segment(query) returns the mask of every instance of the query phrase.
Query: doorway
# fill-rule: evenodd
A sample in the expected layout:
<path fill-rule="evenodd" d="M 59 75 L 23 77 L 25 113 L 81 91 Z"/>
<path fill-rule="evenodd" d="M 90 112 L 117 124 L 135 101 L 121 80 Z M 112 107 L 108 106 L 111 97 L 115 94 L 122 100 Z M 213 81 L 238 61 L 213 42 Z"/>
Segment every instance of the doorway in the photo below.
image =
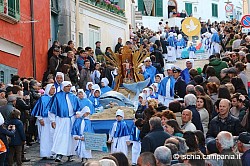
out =
<path fill-rule="evenodd" d="M 177 2 L 174 0 L 169 0 L 168 3 L 168 17 L 169 19 L 171 15 L 170 14 L 173 10 L 174 9 L 175 9 L 177 13 Z"/>

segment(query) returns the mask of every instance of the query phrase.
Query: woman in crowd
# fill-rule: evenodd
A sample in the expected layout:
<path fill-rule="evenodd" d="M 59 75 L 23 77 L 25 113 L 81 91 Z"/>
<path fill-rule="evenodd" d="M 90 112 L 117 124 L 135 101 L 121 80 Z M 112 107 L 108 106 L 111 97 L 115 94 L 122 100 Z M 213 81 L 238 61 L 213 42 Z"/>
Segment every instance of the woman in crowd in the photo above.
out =
<path fill-rule="evenodd" d="M 173 136 L 175 136 L 182 137 L 184 132 L 182 131 L 176 120 L 172 119 L 171 119 L 167 121 L 166 120 L 165 130 L 166 132 Z"/>

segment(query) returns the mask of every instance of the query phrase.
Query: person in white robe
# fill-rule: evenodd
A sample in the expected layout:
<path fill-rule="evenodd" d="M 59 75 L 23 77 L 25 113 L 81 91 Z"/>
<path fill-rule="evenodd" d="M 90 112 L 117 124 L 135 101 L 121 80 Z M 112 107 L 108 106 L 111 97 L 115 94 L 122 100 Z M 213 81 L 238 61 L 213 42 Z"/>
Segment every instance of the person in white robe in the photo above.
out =
<path fill-rule="evenodd" d="M 80 116 L 80 106 L 77 97 L 73 94 L 70 91 L 72 85 L 70 81 L 65 81 L 63 82 L 62 83 L 62 87 L 63 91 L 56 93 L 51 100 L 49 104 L 50 109 L 49 112 L 49 118 L 52 124 L 52 126 L 55 130 L 53 141 L 52 152 L 56 154 L 56 162 L 61 162 L 63 156 L 68 156 L 68 161 L 73 161 L 72 156 L 75 155 L 75 146 L 76 142 L 73 138 L 71 134 L 72 128 L 75 118 Z"/>
<path fill-rule="evenodd" d="M 87 162 L 89 158 L 92 158 L 91 150 L 86 150 L 85 146 L 84 133 L 94 133 L 93 126 L 92 128 L 91 122 L 89 119 L 90 111 L 89 107 L 85 106 L 81 111 L 81 117 L 76 119 L 73 125 L 72 132 L 72 134 L 74 138 L 78 142 L 75 151 L 76 149 L 76 153 L 79 158 L 82 158 L 82 162 Z"/>
<path fill-rule="evenodd" d="M 124 119 L 124 111 L 119 109 L 118 109 L 116 113 L 116 122 L 114 122 L 109 134 L 108 144 L 109 143 L 111 143 L 111 153 L 120 152 L 124 153 L 127 157 L 128 155 L 128 149 L 127 144 L 129 144 L 130 135 L 128 127 Z"/>
<path fill-rule="evenodd" d="M 36 124 L 38 129 L 38 134 L 40 142 L 40 157 L 42 157 L 44 159 L 50 158 L 51 160 L 53 157 L 53 155 L 51 151 L 53 143 L 54 129 L 52 128 L 50 120 L 49 121 L 48 114 L 49 110 L 47 106 L 50 101 L 52 97 L 55 93 L 55 88 L 54 84 L 47 84 L 45 90 L 45 95 L 42 96 L 36 103 L 36 104 L 33 109 L 31 115 L 36 117 L 38 119 L 37 120 Z"/>

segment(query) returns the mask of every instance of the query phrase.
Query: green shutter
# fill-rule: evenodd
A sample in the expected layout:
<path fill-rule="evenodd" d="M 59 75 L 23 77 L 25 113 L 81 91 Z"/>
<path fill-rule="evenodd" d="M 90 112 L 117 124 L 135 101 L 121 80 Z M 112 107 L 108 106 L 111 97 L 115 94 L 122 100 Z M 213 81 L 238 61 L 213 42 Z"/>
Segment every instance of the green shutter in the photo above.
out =
<path fill-rule="evenodd" d="M 20 20 L 20 0 L 16 0 L 16 6 L 15 10 L 16 8 L 15 13 L 15 18 L 18 20 Z"/>
<path fill-rule="evenodd" d="M 191 15 L 192 13 L 192 3 L 185 3 L 185 10 L 186 10 L 188 15 Z"/>
<path fill-rule="evenodd" d="M 143 12 L 141 13 L 144 14 L 144 4 L 143 0 L 138 0 L 138 11 L 139 11 Z"/>
<path fill-rule="evenodd" d="M 15 0 L 8 0 L 8 15 L 15 18 Z"/>
<path fill-rule="evenodd" d="M 213 4 L 212 2 L 212 16 L 214 17 L 218 17 L 218 5 L 217 4 Z"/>
<path fill-rule="evenodd" d="M 4 11 L 4 7 L 3 0 L 0 0 L 0 13 L 3 13 Z"/>
<path fill-rule="evenodd" d="M 163 15 L 163 1 L 161 0 L 155 0 L 155 9 L 156 13 L 155 11 L 155 16 L 162 17 Z"/>

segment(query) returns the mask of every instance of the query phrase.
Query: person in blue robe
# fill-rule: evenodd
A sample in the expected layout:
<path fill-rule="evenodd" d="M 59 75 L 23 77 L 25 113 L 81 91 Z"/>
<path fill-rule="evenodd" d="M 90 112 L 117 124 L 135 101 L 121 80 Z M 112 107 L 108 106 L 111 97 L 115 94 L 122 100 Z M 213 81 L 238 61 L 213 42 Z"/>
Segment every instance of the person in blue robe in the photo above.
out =
<path fill-rule="evenodd" d="M 186 42 L 180 33 L 179 35 L 178 33 L 178 38 L 176 44 L 177 53 L 176 57 L 177 59 L 181 59 L 181 55 L 183 50 L 186 46 Z"/>
<path fill-rule="evenodd" d="M 127 144 L 129 140 L 130 136 L 129 129 L 124 119 L 124 114 L 123 110 L 118 109 L 116 113 L 116 122 L 114 122 L 109 134 L 108 144 L 109 143 L 111 143 L 111 153 L 120 152 L 124 153 L 127 157 L 128 155 L 128 149 Z"/>
<path fill-rule="evenodd" d="M 190 47 L 188 48 L 189 54 L 189 59 L 196 59 L 195 51 L 196 52 L 197 51 L 195 46 L 194 46 L 192 42 L 190 42 Z"/>
<path fill-rule="evenodd" d="M 66 81 L 62 82 L 62 88 L 63 90 L 55 94 L 50 101 L 49 105 L 48 103 L 49 111 L 48 116 L 52 124 L 51 123 L 52 126 L 55 130 L 53 141 L 53 145 L 51 151 L 56 154 L 56 162 L 61 162 L 62 157 L 64 156 L 68 156 L 68 161 L 72 161 L 72 155 L 75 154 L 73 146 L 74 142 L 73 138 L 71 136 L 72 125 L 75 119 L 75 117 L 79 117 L 80 106 L 78 100 L 78 98 L 73 94 L 70 91 L 72 85 L 70 81 Z"/>
<path fill-rule="evenodd" d="M 149 95 L 147 99 L 147 100 L 152 99 L 157 99 L 154 92 L 154 88 L 151 86 L 148 87 L 149 91 Z"/>
<path fill-rule="evenodd" d="M 155 75 L 159 73 L 158 72 L 157 70 L 153 65 L 152 67 L 151 59 L 148 57 L 144 60 L 145 64 L 145 70 L 150 76 L 150 83 L 148 84 L 152 84 L 154 81 Z"/>
<path fill-rule="evenodd" d="M 109 82 L 110 81 L 106 78 L 102 78 L 101 81 L 101 86 L 102 86 L 101 90 L 101 94 L 103 94 L 107 92 L 114 90 L 108 86 Z"/>
<path fill-rule="evenodd" d="M 56 75 L 54 85 L 56 89 L 56 93 L 60 92 L 62 89 L 62 83 L 64 80 L 64 74 L 61 72 L 57 72 Z"/>
<path fill-rule="evenodd" d="M 145 80 L 149 78 L 150 78 L 150 74 L 145 70 L 145 67 L 142 62 L 138 67 L 139 69 L 139 74 L 142 74 L 144 79 Z"/>
<path fill-rule="evenodd" d="M 158 98 L 159 102 L 160 102 L 166 106 L 168 107 L 169 104 L 172 100 L 173 102 L 174 96 L 174 86 L 176 81 L 175 80 L 173 76 L 169 76 L 167 77 L 166 77 L 160 82 L 158 92 Z"/>
<path fill-rule="evenodd" d="M 51 123 L 48 117 L 49 107 L 47 107 L 47 106 L 55 92 L 55 88 L 54 84 L 47 84 L 45 90 L 45 95 L 39 98 L 34 107 L 31 113 L 31 115 L 37 118 L 37 122 L 38 134 L 40 142 L 40 157 L 44 158 L 45 159 L 50 158 L 52 157 L 52 153 L 51 151 L 53 143 L 53 140 L 54 130 L 51 125 Z"/>
<path fill-rule="evenodd" d="M 175 33 L 171 32 L 170 31 L 169 36 L 167 39 L 167 44 L 168 56 L 167 61 L 170 62 L 175 62 L 176 60 L 176 40 L 174 36 L 174 34 Z"/>
<path fill-rule="evenodd" d="M 217 31 L 213 28 L 211 28 L 212 35 L 211 40 L 211 48 L 212 50 L 211 51 L 212 55 L 216 53 L 220 53 L 220 39 Z"/>
<path fill-rule="evenodd" d="M 77 140 L 77 145 L 75 150 L 78 157 L 81 158 L 83 163 L 84 159 L 86 160 L 85 162 L 90 158 L 92 158 L 91 150 L 86 150 L 85 148 L 84 133 L 94 133 L 94 130 L 91 123 L 90 118 L 89 120 L 90 111 L 89 107 L 86 106 L 82 108 L 81 113 L 81 117 L 76 119 L 73 125 L 71 135 L 75 138 L 73 139 Z"/>
<path fill-rule="evenodd" d="M 85 93 L 87 96 L 88 99 L 91 95 L 91 92 L 93 84 L 92 82 L 87 82 L 86 87 Z"/>
<path fill-rule="evenodd" d="M 191 79 L 190 76 L 189 71 L 193 66 L 194 61 L 191 59 L 187 59 L 186 62 L 186 67 L 183 71 L 182 69 L 181 76 L 182 78 L 185 82 L 187 85 L 189 83 Z"/>
<path fill-rule="evenodd" d="M 98 88 L 97 88 L 93 90 L 93 94 L 89 99 L 92 103 L 92 104 L 94 107 L 96 114 L 98 112 L 102 112 L 103 111 L 103 107 L 100 102 L 99 99 L 100 101 L 99 97 L 100 99 L 101 90 Z"/>
<path fill-rule="evenodd" d="M 132 144 L 132 165 L 137 165 L 137 161 L 140 155 L 141 149 L 141 144 L 139 136 L 140 132 L 140 131 L 135 125 L 134 123 L 133 125 L 130 136 L 130 141 Z"/>
<path fill-rule="evenodd" d="M 83 90 L 84 89 L 78 89 L 78 99 L 80 107 L 80 109 L 84 108 L 85 106 L 89 107 L 90 111 L 91 116 L 94 112 L 95 114 L 95 109 L 92 103 L 87 97 L 87 96 Z"/>
<path fill-rule="evenodd" d="M 158 83 L 154 83 L 152 84 L 151 85 L 152 89 L 153 87 L 155 97 L 156 97 L 157 100 L 158 98 L 158 88 L 159 84 Z"/>

